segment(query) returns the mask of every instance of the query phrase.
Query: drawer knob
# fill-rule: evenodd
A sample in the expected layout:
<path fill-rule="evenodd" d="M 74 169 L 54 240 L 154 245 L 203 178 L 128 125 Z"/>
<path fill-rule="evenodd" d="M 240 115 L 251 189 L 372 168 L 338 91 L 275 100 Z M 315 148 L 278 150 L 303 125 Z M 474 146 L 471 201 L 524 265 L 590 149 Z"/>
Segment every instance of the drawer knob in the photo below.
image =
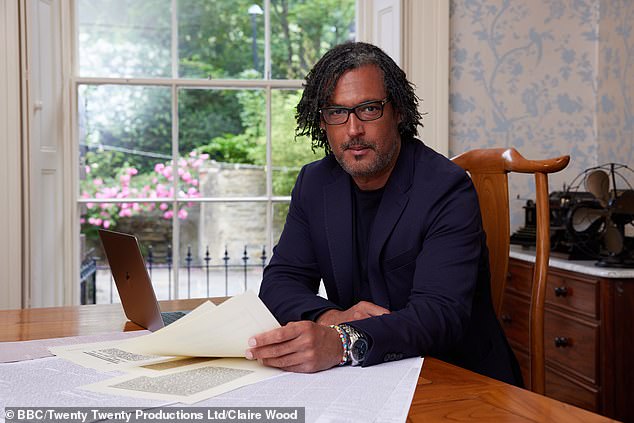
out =
<path fill-rule="evenodd" d="M 570 346 L 570 342 L 568 338 L 566 337 L 561 337 L 557 336 L 559 337 L 555 337 L 554 341 L 555 347 L 560 348 L 564 348 Z"/>
<path fill-rule="evenodd" d="M 501 321 L 506 324 L 510 324 L 512 321 L 512 317 L 508 314 L 502 314 L 500 317 Z"/>
<path fill-rule="evenodd" d="M 558 297 L 566 297 L 568 294 L 568 290 L 566 286 L 560 286 L 554 288 L 555 295 Z"/>

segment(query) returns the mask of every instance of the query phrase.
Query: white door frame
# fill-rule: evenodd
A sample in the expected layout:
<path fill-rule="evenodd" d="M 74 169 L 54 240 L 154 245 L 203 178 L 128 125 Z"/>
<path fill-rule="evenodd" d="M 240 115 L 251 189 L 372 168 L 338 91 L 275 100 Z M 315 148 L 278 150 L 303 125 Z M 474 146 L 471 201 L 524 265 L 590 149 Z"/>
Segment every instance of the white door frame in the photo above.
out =
<path fill-rule="evenodd" d="M 449 110 L 448 103 L 449 79 L 449 2 L 445 0 L 357 0 L 357 40 L 371 42 L 386 50 L 405 71 L 409 79 L 416 87 L 417 94 L 422 101 L 419 105 L 419 110 L 423 116 L 424 127 L 419 130 L 419 136 L 427 145 L 444 155 L 448 155 L 448 124 Z M 380 33 L 388 30 L 390 26 L 397 28 L 397 33 L 393 34 Z M 393 20 L 391 26 L 384 23 L 389 19 Z"/>

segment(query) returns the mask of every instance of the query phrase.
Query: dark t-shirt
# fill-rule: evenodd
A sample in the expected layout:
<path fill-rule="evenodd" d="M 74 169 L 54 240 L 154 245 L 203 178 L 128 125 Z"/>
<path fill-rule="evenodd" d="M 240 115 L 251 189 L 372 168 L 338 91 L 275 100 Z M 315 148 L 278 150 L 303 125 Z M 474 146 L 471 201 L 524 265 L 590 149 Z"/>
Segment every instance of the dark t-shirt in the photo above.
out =
<path fill-rule="evenodd" d="M 370 242 L 372 228 L 384 191 L 384 187 L 377 190 L 365 191 L 359 189 L 356 184 L 352 183 L 352 197 L 353 249 L 353 275 L 354 303 L 361 301 L 368 301 L 372 302 L 372 297 L 369 285 L 368 276 L 368 246 Z"/>

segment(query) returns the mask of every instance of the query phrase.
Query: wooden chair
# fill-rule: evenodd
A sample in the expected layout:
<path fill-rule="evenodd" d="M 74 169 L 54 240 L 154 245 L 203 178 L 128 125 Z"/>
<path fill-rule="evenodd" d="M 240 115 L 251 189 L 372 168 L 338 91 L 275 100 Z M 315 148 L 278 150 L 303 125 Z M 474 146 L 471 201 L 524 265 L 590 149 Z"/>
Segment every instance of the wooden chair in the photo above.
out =
<path fill-rule="evenodd" d="M 480 149 L 469 151 L 454 157 L 452 161 L 468 171 L 477 191 L 490 258 L 492 299 L 495 312 L 499 316 L 507 277 L 509 257 L 510 235 L 508 177 L 508 172 L 529 173 L 535 174 L 537 227 L 536 242 L 536 260 L 533 274 L 529 324 L 530 383 L 532 391 L 543 395 L 545 390 L 544 325 L 544 305 L 550 248 L 549 196 L 548 189 L 547 174 L 560 171 L 568 165 L 570 157 L 566 156 L 544 160 L 527 160 L 513 148 L 500 149 Z"/>

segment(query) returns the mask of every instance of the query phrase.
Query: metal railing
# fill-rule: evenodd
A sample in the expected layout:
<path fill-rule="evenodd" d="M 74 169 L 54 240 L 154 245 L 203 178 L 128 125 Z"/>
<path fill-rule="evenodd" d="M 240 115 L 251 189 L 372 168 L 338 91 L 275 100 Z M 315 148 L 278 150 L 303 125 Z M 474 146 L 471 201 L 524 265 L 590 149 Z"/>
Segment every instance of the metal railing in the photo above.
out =
<path fill-rule="evenodd" d="M 259 253 L 250 254 L 246 244 L 239 259 L 233 261 L 226 246 L 221 257 L 213 258 L 207 245 L 204 256 L 197 260 L 192 252 L 192 248 L 188 245 L 185 257 L 179 259 L 179 273 L 180 277 L 179 286 L 184 282 L 186 283 L 187 298 L 191 298 L 192 292 L 192 284 L 195 280 L 199 286 L 201 281 L 193 276 L 194 272 L 202 273 L 207 298 L 211 296 L 211 286 L 219 282 L 224 284 L 224 296 L 229 295 L 229 281 L 235 281 L 237 273 L 242 280 L 242 290 L 246 292 L 249 272 L 255 270 L 264 268 L 268 257 L 264 245 Z M 109 303 L 114 302 L 114 282 L 110 274 L 110 268 L 106 265 L 98 265 L 100 257 L 91 257 L 82 261 L 81 275 L 82 291 L 81 304 L 93 304 L 97 302 L 96 296 L 99 282 L 97 277 L 98 273 L 109 275 Z M 155 254 L 153 246 L 149 246 L 145 262 L 150 278 L 154 281 L 154 277 L 159 270 L 162 276 L 167 278 L 167 285 L 168 299 L 172 299 L 174 277 L 173 272 L 174 268 L 171 244 L 168 244 L 164 254 Z M 152 282 L 156 290 L 158 282 Z"/>

